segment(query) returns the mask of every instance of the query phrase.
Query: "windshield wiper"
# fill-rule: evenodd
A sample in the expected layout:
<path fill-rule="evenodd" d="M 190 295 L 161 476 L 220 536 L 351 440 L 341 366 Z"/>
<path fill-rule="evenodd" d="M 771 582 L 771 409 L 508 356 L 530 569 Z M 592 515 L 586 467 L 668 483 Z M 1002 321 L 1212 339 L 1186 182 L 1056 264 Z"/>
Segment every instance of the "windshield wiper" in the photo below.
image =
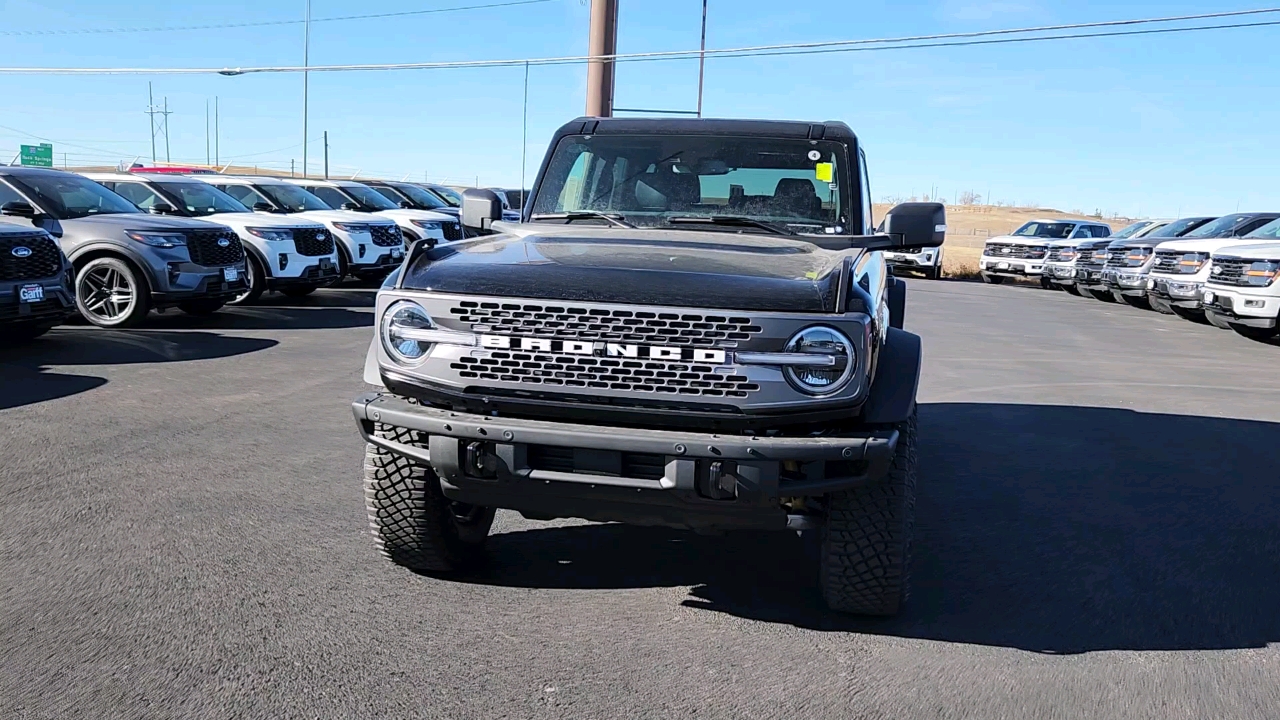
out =
<path fill-rule="evenodd" d="M 698 224 L 737 227 L 753 227 L 765 230 L 778 235 L 793 236 L 797 234 L 781 225 L 744 216 L 714 215 L 716 216 L 679 216 L 666 218 L 667 223 L 672 225 L 683 224 Z"/>
<path fill-rule="evenodd" d="M 592 211 L 575 211 L 571 212 L 549 213 L 532 214 L 530 220 L 569 220 L 567 221 L 594 219 L 602 219 L 617 227 L 635 229 L 635 226 L 622 219 L 623 215 Z"/>

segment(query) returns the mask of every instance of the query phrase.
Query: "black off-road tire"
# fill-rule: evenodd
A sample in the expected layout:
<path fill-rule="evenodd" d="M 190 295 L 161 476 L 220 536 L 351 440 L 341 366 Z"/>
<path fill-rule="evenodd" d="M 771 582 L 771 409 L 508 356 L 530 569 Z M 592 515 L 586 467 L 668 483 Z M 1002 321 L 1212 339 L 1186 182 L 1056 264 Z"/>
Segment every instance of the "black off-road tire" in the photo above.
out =
<path fill-rule="evenodd" d="M 982 274 L 981 276 L 984 283 L 989 284 L 1002 284 L 1005 280 L 1004 276 Z"/>
<path fill-rule="evenodd" d="M 183 302 L 178 304 L 178 308 L 184 313 L 195 316 L 209 316 L 219 311 L 226 305 L 226 301 L 219 299 L 202 299 Z"/>
<path fill-rule="evenodd" d="M 431 468 L 367 443 L 364 470 L 364 488 L 367 513 L 377 546 L 382 554 L 396 564 L 418 572 L 436 574 L 464 572 L 477 566 L 483 557 L 483 546 L 495 514 L 494 508 L 467 507 L 461 516 L 457 505 L 443 496 L 437 475 Z M 378 424 L 374 427 L 376 436 L 407 444 L 424 445 L 426 436 L 416 431 Z"/>
<path fill-rule="evenodd" d="M 1042 289 L 1047 290 L 1057 290 L 1060 288 L 1054 284 L 1048 277 L 1041 276 L 1039 281 Z"/>
<path fill-rule="evenodd" d="M 942 267 L 939 265 L 926 270 L 925 274 L 927 279 L 934 280 L 938 280 L 942 278 L 943 272 Z"/>
<path fill-rule="evenodd" d="M 914 412 L 908 420 L 897 425 L 899 440 L 888 475 L 879 482 L 827 496 L 827 519 L 822 531 L 820 555 L 820 584 L 827 607 L 835 611 L 862 615 L 889 616 L 897 614 L 908 598 L 911 548 L 914 527 L 917 451 L 917 418 Z"/>

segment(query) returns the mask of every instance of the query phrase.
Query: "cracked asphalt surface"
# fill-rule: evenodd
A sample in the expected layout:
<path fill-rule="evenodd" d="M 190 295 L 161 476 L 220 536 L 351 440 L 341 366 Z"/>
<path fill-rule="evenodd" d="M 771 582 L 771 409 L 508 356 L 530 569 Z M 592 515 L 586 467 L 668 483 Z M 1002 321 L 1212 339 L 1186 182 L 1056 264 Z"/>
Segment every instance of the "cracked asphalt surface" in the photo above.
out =
<path fill-rule="evenodd" d="M 370 335 L 372 290 L 339 289 L 200 319 L 169 313 L 132 332 L 67 327 L 24 349 L 0 349 L 0 641 L 0 718 L 1196 718 L 1271 718 L 1280 701 L 1280 348 L 1172 317 L 1026 287 L 911 281 L 908 327 L 925 338 L 915 592 L 903 616 L 888 620 L 851 619 L 823 612 L 801 541 L 793 535 L 741 534 L 713 537 L 612 525 L 532 522 L 500 512 L 485 572 L 459 581 L 415 576 L 380 559 L 368 534 L 360 487 L 362 448 L 349 409 Z"/>

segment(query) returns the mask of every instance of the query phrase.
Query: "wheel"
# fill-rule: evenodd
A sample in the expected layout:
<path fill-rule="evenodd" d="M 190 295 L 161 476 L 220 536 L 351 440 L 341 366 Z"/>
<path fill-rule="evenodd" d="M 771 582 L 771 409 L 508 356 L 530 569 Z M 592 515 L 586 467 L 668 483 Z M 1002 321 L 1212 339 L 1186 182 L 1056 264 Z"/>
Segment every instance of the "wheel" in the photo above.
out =
<path fill-rule="evenodd" d="M 317 290 L 317 286 L 292 286 L 281 289 L 280 292 L 287 297 L 294 298 L 302 298 L 310 295 Z"/>
<path fill-rule="evenodd" d="M 185 313 L 194 316 L 207 316 L 217 312 L 227 303 L 222 300 L 202 299 L 179 303 L 178 308 Z"/>
<path fill-rule="evenodd" d="M 1054 290 L 1058 289 L 1056 285 L 1047 277 L 1041 276 L 1040 281 L 1040 285 L 1042 289 L 1049 290 Z"/>
<path fill-rule="evenodd" d="M 1242 336 L 1250 339 L 1264 341 L 1275 337 L 1280 334 L 1280 327 L 1266 328 L 1258 328 L 1232 323 L 1230 328 Z"/>
<path fill-rule="evenodd" d="M 1005 279 L 1003 276 L 992 275 L 982 274 L 981 276 L 984 283 L 989 284 L 1002 284 Z"/>
<path fill-rule="evenodd" d="M 1121 298 L 1124 302 L 1136 308 L 1147 310 L 1152 309 L 1150 302 L 1146 296 L 1138 296 L 1122 295 Z"/>
<path fill-rule="evenodd" d="M 1200 324 L 1209 324 L 1203 310 L 1197 309 L 1178 307 L 1180 306 L 1169 306 L 1174 314 L 1186 320 Z"/>
<path fill-rule="evenodd" d="M 150 292 L 136 270 L 125 260 L 113 257 L 100 257 L 85 264 L 79 271 L 76 278 L 76 304 L 82 316 L 89 322 L 100 327 L 119 328 L 134 326 L 144 319 L 150 308 Z"/>
<path fill-rule="evenodd" d="M 52 329 L 53 325 L 42 324 L 38 325 L 34 324 L 23 324 L 10 327 L 0 327 L 0 338 L 9 343 L 14 344 L 28 342 L 37 338 L 45 334 Z"/>
<path fill-rule="evenodd" d="M 350 264 L 346 250 L 339 242 L 337 252 L 337 264 L 338 274 L 334 284 L 338 283 L 347 277 Z"/>
<path fill-rule="evenodd" d="M 1148 295 L 1148 301 L 1152 309 L 1161 314 L 1168 315 L 1176 314 L 1173 311 L 1172 306 L 1164 301 L 1152 296 Z"/>
<path fill-rule="evenodd" d="M 1205 314 L 1205 319 L 1211 324 L 1219 329 L 1228 330 L 1234 329 L 1231 323 L 1225 320 L 1206 313 Z"/>
<path fill-rule="evenodd" d="M 942 278 L 942 270 L 941 266 L 936 266 L 926 270 L 925 274 L 927 279 L 934 280 L 938 280 Z"/>
<path fill-rule="evenodd" d="M 1114 302 L 1119 303 L 1124 302 L 1124 297 L 1122 293 L 1113 290 L 1111 293 Z"/>
<path fill-rule="evenodd" d="M 366 508 L 377 546 L 382 554 L 396 564 L 419 572 L 434 573 L 461 572 L 475 567 L 483 557 L 483 546 L 495 514 L 495 509 L 452 502 L 443 495 L 437 475 L 431 468 L 367 443 L 364 467 L 364 485 Z M 378 424 L 374 427 L 376 436 L 408 444 L 421 444 L 427 437 L 416 431 Z"/>
<path fill-rule="evenodd" d="M 254 255 L 247 253 L 246 264 L 246 288 L 244 292 L 230 300 L 227 304 L 235 306 L 246 305 L 255 301 L 262 295 L 266 288 L 266 273 Z"/>
<path fill-rule="evenodd" d="M 897 426 L 899 440 L 888 476 L 876 483 L 851 490 L 827 495 L 827 519 L 822 531 L 820 558 L 820 583 L 826 604 L 833 610 L 857 614 L 887 616 L 896 614 L 907 599 L 909 588 L 910 553 L 914 524 L 917 448 L 917 418 L 914 412 L 910 418 Z"/>
<path fill-rule="evenodd" d="M 1083 297 L 1082 292 L 1074 283 L 1070 283 L 1063 286 L 1064 290 L 1069 293 L 1077 297 Z"/>
<path fill-rule="evenodd" d="M 1098 291 L 1090 289 L 1084 289 L 1083 291 L 1089 296 L 1101 301 L 1111 303 L 1117 302 L 1109 291 Z"/>

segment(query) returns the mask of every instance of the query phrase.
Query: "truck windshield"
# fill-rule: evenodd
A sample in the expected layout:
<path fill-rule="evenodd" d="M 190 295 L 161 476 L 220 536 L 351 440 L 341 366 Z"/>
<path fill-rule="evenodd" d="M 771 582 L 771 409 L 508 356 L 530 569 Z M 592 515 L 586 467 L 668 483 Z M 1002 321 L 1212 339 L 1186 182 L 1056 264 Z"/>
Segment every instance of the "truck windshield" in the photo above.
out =
<path fill-rule="evenodd" d="M 1251 239 L 1256 238 L 1267 239 L 1271 240 L 1280 239 L 1280 219 L 1269 223 L 1249 233 L 1246 237 Z"/>
<path fill-rule="evenodd" d="M 1215 238 L 1230 237 L 1237 226 L 1253 218 L 1253 216 L 1246 214 L 1233 214 L 1222 217 L 1199 228 L 1185 235 L 1185 239 L 1204 238 Z"/>
<path fill-rule="evenodd" d="M 1028 222 L 1011 234 L 1017 237 L 1033 237 L 1063 239 L 1069 237 L 1077 225 L 1073 223 L 1054 223 Z"/>
<path fill-rule="evenodd" d="M 706 136 L 595 135 L 567 137 L 558 142 L 532 205 L 533 216 L 583 212 L 614 214 L 635 226 L 666 227 L 670 218 L 736 216 L 778 224 L 803 232 L 818 232 L 847 224 L 848 211 L 842 197 L 852 191 L 839 183 L 853 176 L 844 144 L 832 141 Z"/>
<path fill-rule="evenodd" d="M 45 174 L 33 174 L 9 178 L 12 182 L 36 200 L 47 213 L 60 220 L 77 219 L 95 215 L 116 214 L 134 214 L 142 212 L 126 199 L 89 179 L 68 173 L 49 173 Z"/>
<path fill-rule="evenodd" d="M 1211 222 L 1213 218 L 1184 218 L 1172 222 L 1154 231 L 1145 237 L 1154 238 L 1178 238 L 1203 225 L 1206 223 Z"/>
<path fill-rule="evenodd" d="M 251 211 L 234 198 L 212 186 L 202 182 L 156 182 L 157 187 L 172 199 L 176 200 L 187 214 L 193 216 L 203 216 L 219 213 L 245 213 Z"/>
<path fill-rule="evenodd" d="M 1132 237 L 1136 235 L 1140 232 L 1154 224 L 1154 221 L 1140 221 L 1135 222 L 1110 236 L 1113 239 L 1124 239 Z"/>
<path fill-rule="evenodd" d="M 332 209 L 319 198 L 300 187 L 283 184 L 256 185 L 255 189 L 271 198 L 275 203 L 289 212 L 297 212 L 327 210 Z"/>

